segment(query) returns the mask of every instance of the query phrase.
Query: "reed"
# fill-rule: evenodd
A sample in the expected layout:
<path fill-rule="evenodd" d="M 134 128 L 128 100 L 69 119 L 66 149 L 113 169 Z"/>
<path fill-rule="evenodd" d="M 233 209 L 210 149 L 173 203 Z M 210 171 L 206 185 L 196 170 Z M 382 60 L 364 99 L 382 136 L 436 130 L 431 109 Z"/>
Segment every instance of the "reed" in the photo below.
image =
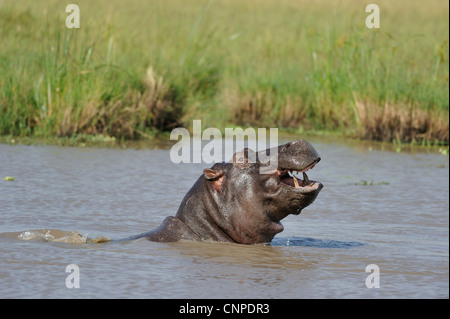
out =
<path fill-rule="evenodd" d="M 18 0 L 13 2 L 0 0 L 0 88 L 0 134 L 16 136 L 70 136 L 93 134 L 131 139 L 153 136 L 157 132 L 170 130 L 177 126 L 189 126 L 193 119 L 201 119 L 205 125 L 222 128 L 228 125 L 275 127 L 301 131 L 337 131 L 349 136 L 391 141 L 448 143 L 449 88 L 448 2 L 436 0 L 425 3 L 417 0 L 377 1 L 381 11 L 381 29 L 365 28 L 365 4 L 349 0 L 309 2 L 305 1 L 246 0 L 191 0 L 188 5 L 183 0 L 126 1 L 77 1 L 81 11 L 81 29 L 66 29 L 65 23 L 67 3 L 56 0 Z"/>

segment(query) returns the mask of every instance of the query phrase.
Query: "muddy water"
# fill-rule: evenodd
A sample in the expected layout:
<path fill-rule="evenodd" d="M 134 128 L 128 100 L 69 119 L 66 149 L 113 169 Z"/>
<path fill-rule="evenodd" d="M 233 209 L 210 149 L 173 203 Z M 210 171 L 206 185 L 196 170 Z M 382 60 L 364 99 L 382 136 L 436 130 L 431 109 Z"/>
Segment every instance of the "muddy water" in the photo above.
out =
<path fill-rule="evenodd" d="M 0 298 L 291 298 L 449 298 L 449 157 L 438 153 L 382 151 L 367 145 L 349 145 L 334 142 L 314 141 L 323 160 L 308 174 L 311 179 L 320 180 L 325 186 L 315 202 L 298 216 L 290 216 L 283 221 L 285 231 L 277 235 L 271 245 L 248 246 L 232 244 L 183 242 L 175 243 L 154 243 L 142 239 L 129 242 L 91 243 L 85 239 L 104 237 L 116 239 L 144 232 L 157 227 L 166 216 L 175 213 L 181 200 L 205 166 L 200 164 L 174 164 L 169 161 L 169 149 L 141 149 L 64 148 L 51 146 L 0 145 Z M 70 263 L 79 266 L 79 288 L 67 289 L 66 280 L 72 273 L 65 270 Z M 375 276 L 376 272 L 366 272 L 366 267 L 373 264 L 379 267 L 379 288 L 367 288 L 366 280 L 369 275 Z M 15 181 L 3 181 L 4 176 L 13 176 Z M 369 287 L 377 282 L 370 277 Z"/>

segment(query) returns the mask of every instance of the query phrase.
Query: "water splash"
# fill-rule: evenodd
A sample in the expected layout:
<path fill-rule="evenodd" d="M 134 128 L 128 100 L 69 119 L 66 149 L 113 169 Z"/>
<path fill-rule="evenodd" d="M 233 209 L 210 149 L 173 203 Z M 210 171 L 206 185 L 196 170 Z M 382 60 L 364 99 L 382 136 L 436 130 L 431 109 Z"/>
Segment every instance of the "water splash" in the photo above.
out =
<path fill-rule="evenodd" d="M 21 232 L 17 237 L 17 239 L 26 241 L 30 240 L 46 242 L 59 242 L 75 244 L 94 243 L 102 243 L 111 241 L 111 239 L 105 237 L 91 238 L 87 238 L 88 234 L 82 235 L 76 231 L 68 231 L 49 229 L 40 229 L 36 230 L 32 230 Z"/>

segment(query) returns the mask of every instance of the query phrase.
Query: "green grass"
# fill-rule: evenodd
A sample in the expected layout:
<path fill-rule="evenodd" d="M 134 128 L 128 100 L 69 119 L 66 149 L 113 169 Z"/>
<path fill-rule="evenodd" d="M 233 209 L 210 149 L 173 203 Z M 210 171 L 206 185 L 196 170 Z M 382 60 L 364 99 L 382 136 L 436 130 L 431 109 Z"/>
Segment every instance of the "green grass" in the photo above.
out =
<path fill-rule="evenodd" d="M 284 128 L 300 132 L 313 130 L 339 131 L 343 134 L 371 139 L 448 143 L 449 76 L 449 18 L 447 1 L 379 1 L 381 29 L 366 29 L 365 2 L 347 0 L 341 1 L 208 0 L 96 1 L 76 1 L 81 10 L 81 28 L 69 30 L 65 27 L 66 5 L 74 1 L 46 0 L 0 0 L 0 135 L 23 136 L 71 136 L 94 134 L 130 139 L 154 136 L 155 132 L 170 130 L 177 126 L 189 126 L 193 119 L 201 119 L 203 127 L 222 127 L 235 125 Z"/>

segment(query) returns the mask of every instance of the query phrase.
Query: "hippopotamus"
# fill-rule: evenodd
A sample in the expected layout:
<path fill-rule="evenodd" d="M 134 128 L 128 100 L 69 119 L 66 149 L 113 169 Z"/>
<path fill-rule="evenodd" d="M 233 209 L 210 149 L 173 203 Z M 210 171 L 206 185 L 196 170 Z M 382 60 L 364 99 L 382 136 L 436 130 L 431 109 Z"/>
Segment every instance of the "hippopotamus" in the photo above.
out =
<path fill-rule="evenodd" d="M 298 140 L 278 146 L 274 153 L 278 156 L 277 167 L 266 173 L 261 173 L 261 168 L 268 164 L 260 159 L 264 156 L 271 153 L 271 148 L 261 152 L 255 152 L 248 149 L 236 153 L 231 161 L 227 163 L 216 163 L 210 168 L 204 169 L 203 173 L 184 197 L 175 216 L 168 216 L 159 227 L 149 232 L 137 235 L 133 239 L 144 237 L 152 241 L 165 242 L 173 242 L 182 240 L 229 242 L 243 244 L 249 244 L 270 243 L 276 234 L 282 232 L 284 228 L 280 221 L 290 214 L 298 215 L 306 207 L 313 203 L 323 186 L 320 182 L 314 181 L 309 179 L 305 172 L 314 167 L 321 159 L 316 151 L 310 143 L 304 140 Z M 301 178 L 298 173 L 303 173 Z"/>

